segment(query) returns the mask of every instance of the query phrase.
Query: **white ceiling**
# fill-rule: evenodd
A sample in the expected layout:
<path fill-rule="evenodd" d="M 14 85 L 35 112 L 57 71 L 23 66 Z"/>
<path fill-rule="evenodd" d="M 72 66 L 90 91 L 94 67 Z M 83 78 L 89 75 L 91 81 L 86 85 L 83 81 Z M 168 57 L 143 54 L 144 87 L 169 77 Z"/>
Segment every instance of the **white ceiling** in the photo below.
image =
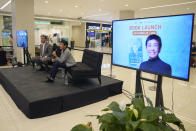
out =
<path fill-rule="evenodd" d="M 192 13 L 196 13 L 196 0 L 195 1 L 191 0 L 34 0 L 35 15 L 51 16 L 56 17 L 76 18 L 80 18 L 88 20 L 100 21 L 111 22 L 112 20 L 119 19 L 119 12 L 122 10 L 131 10 L 135 11 L 135 17 L 146 17 L 153 16 L 172 15 L 177 14 Z M 8 5 L 7 7 L 0 11 L 11 12 L 11 5 Z M 0 7 L 8 1 L 9 0 L 0 0 Z M 143 8 L 148 8 L 150 7 L 154 7 L 146 10 L 140 10 Z M 77 8 L 74 6 L 78 6 Z M 127 5 L 129 6 L 124 6 Z M 158 8 L 153 8 L 156 7 Z"/>

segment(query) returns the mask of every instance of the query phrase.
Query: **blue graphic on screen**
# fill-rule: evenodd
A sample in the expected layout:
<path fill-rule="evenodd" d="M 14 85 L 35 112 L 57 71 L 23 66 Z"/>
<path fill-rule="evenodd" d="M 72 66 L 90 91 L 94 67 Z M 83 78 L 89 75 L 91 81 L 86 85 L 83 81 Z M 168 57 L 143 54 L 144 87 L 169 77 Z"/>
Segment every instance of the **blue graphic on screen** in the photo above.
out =
<path fill-rule="evenodd" d="M 131 40 L 136 43 L 134 44 L 135 43 L 132 44 L 131 45 L 129 55 L 129 62 L 130 66 L 139 66 L 140 64 L 143 60 L 142 44 L 142 39 L 140 38 L 136 38 L 138 39 Z"/>
<path fill-rule="evenodd" d="M 189 14 L 185 15 L 174 16 L 138 19 L 113 21 L 113 59 L 112 57 L 113 64 L 128 67 L 145 71 L 166 76 L 170 76 L 181 79 L 188 80 L 189 74 L 190 49 L 192 40 L 192 36 L 193 14 Z"/>
<path fill-rule="evenodd" d="M 28 46 L 27 32 L 28 31 L 16 31 L 17 45 L 19 47 L 27 48 Z"/>

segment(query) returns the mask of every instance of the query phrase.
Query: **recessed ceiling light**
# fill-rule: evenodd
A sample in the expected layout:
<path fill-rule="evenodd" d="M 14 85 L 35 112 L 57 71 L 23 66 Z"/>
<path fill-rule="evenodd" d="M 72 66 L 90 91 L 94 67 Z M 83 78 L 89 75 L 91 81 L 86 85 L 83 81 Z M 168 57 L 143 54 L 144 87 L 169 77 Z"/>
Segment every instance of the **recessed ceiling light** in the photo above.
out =
<path fill-rule="evenodd" d="M 49 15 L 52 14 L 48 12 L 47 14 Z"/>
<path fill-rule="evenodd" d="M 187 8 L 188 11 L 190 8 Z"/>
<path fill-rule="evenodd" d="M 128 7 L 130 5 L 126 4 L 124 6 Z"/>
<path fill-rule="evenodd" d="M 63 12 L 63 9 L 60 9 L 59 12 Z"/>
<path fill-rule="evenodd" d="M 101 12 L 102 10 L 103 9 L 99 9 L 97 10 Z"/>
<path fill-rule="evenodd" d="M 78 5 L 76 5 L 73 7 L 78 8 Z"/>
<path fill-rule="evenodd" d="M 49 3 L 47 0 L 43 1 L 47 4 Z"/>

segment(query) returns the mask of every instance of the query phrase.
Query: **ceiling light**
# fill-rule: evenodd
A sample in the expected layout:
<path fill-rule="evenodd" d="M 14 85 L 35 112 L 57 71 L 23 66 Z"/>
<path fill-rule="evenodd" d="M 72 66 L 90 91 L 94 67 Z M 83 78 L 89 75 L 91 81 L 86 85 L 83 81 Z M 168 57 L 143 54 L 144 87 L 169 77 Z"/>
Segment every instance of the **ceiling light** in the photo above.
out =
<path fill-rule="evenodd" d="M 8 1 L 8 2 L 3 5 L 0 9 L 2 10 L 6 7 L 11 3 L 11 0 Z"/>
<path fill-rule="evenodd" d="M 97 10 L 101 12 L 102 10 L 103 9 L 99 9 Z"/>
<path fill-rule="evenodd" d="M 184 5 L 189 4 L 196 3 L 196 1 L 190 1 L 192 2 L 187 2 L 175 4 L 166 5 L 158 6 L 150 7 L 146 8 L 142 8 L 139 10 L 146 10 L 158 8 L 167 7 L 176 6 L 180 5 Z"/>
<path fill-rule="evenodd" d="M 47 0 L 43 1 L 47 4 L 49 3 Z"/>
<path fill-rule="evenodd" d="M 76 5 L 73 7 L 78 8 L 78 5 Z"/>
<path fill-rule="evenodd" d="M 123 5 L 127 7 L 128 7 L 128 4 Z"/>
<path fill-rule="evenodd" d="M 59 12 L 63 12 L 63 9 L 60 9 Z"/>
<path fill-rule="evenodd" d="M 190 8 L 187 8 L 188 11 Z"/>

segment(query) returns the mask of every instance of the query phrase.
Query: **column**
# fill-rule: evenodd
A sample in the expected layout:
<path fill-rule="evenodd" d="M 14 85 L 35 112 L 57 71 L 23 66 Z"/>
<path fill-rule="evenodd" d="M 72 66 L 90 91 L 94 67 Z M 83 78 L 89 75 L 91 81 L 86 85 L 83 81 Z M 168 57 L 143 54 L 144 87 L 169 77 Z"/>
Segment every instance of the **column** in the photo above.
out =
<path fill-rule="evenodd" d="M 28 38 L 28 49 L 31 56 L 35 56 L 35 49 L 34 26 L 34 0 L 12 0 L 12 28 L 13 40 L 14 52 L 14 56 L 16 56 L 18 61 L 19 61 L 23 63 L 23 50 L 21 47 L 17 47 L 16 36 L 16 31 L 21 30 L 27 30 Z"/>
<path fill-rule="evenodd" d="M 124 19 L 131 19 L 135 17 L 135 12 L 131 10 L 122 10 L 124 11 L 120 11 L 119 19 L 121 20 Z"/>
<path fill-rule="evenodd" d="M 3 45 L 2 40 L 2 30 L 4 29 L 3 20 L 3 16 L 0 15 L 0 46 L 2 46 Z"/>
<path fill-rule="evenodd" d="M 196 26 L 194 24 L 193 31 L 193 42 L 196 42 Z"/>
<path fill-rule="evenodd" d="M 82 22 L 81 27 L 81 41 L 80 45 L 81 47 L 85 47 L 86 37 L 86 22 Z"/>
<path fill-rule="evenodd" d="M 78 47 L 85 47 L 86 35 L 86 22 L 82 22 L 80 25 L 72 26 L 72 38 L 71 36 L 72 40 L 76 41 L 75 42 L 75 46 Z"/>

